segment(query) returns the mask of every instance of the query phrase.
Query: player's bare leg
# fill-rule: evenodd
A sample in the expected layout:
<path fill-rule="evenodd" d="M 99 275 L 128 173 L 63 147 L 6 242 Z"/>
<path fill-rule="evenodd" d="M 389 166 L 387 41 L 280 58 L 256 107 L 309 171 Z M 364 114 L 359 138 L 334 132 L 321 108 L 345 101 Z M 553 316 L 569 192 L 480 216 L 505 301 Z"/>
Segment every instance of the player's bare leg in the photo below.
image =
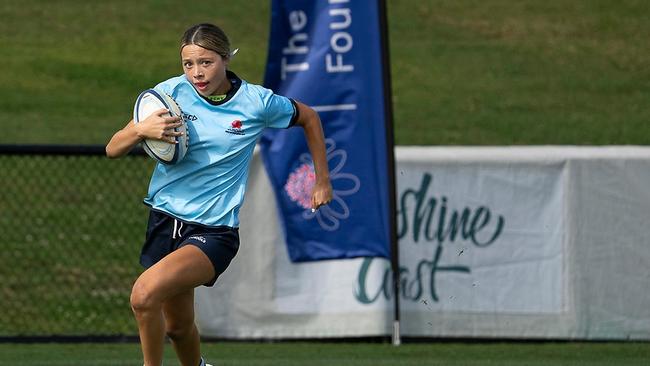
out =
<path fill-rule="evenodd" d="M 141 346 L 146 366 L 159 366 L 162 362 L 165 331 L 165 323 L 163 319 L 163 302 L 192 290 L 196 287 L 210 281 L 214 276 L 214 269 L 208 257 L 197 247 L 190 245 L 186 245 L 168 255 L 160 261 L 141 274 L 134 284 L 131 296 L 131 305 L 138 324 Z M 200 361 L 200 356 L 196 353 L 196 362 L 189 364 L 182 363 L 185 366 L 197 366 Z M 192 358 L 191 362 L 194 362 L 194 356 L 187 356 Z"/>
<path fill-rule="evenodd" d="M 195 366 L 199 364 L 200 358 L 200 337 L 194 321 L 194 290 L 192 289 L 174 296 L 163 303 L 163 311 L 166 327 L 166 334 L 171 340 L 178 358 L 182 365 L 186 365 Z"/>

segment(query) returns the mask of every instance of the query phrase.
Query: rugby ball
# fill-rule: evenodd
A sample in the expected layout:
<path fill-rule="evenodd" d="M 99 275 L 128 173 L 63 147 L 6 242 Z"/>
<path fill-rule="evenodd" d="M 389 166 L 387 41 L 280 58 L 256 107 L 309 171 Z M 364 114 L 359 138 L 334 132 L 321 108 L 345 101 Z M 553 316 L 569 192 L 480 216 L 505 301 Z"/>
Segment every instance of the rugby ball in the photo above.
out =
<path fill-rule="evenodd" d="M 147 89 L 138 96 L 135 103 L 133 114 L 133 120 L 136 124 L 144 120 L 153 113 L 158 110 L 164 108 L 169 110 L 168 116 L 176 116 L 181 117 L 182 125 L 174 129 L 177 132 L 183 132 L 183 135 L 175 137 L 176 143 L 174 144 L 164 141 L 150 139 L 146 139 L 142 141 L 143 148 L 148 155 L 160 162 L 164 164 L 174 164 L 182 160 L 187 151 L 188 145 L 187 127 L 185 122 L 182 117 L 182 113 L 180 108 L 173 98 L 166 94 L 152 89 Z"/>

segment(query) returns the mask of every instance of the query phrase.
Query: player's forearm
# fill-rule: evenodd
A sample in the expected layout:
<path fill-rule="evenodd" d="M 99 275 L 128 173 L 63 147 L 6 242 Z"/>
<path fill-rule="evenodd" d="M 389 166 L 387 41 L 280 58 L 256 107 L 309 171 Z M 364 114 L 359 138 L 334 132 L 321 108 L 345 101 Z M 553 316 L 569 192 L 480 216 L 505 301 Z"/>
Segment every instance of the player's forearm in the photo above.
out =
<path fill-rule="evenodd" d="M 326 148 L 323 130 L 318 114 L 312 109 L 308 107 L 300 109 L 301 116 L 300 121 L 305 133 L 306 141 L 310 151 L 314 165 L 317 185 L 320 182 L 329 182 L 329 171 L 327 163 Z"/>
<path fill-rule="evenodd" d="M 142 139 L 135 128 L 134 124 L 130 122 L 122 129 L 113 135 L 113 136 L 106 146 L 106 155 L 110 158 L 118 158 L 127 154 L 133 147 L 139 143 Z"/>

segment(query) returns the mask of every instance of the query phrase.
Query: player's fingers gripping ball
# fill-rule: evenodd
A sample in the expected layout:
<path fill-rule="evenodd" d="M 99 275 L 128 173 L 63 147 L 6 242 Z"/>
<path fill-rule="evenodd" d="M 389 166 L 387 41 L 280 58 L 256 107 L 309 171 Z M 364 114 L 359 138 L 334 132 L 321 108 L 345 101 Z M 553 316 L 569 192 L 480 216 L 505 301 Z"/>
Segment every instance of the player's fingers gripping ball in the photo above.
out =
<path fill-rule="evenodd" d="M 188 148 L 189 142 L 187 134 L 187 127 L 182 117 L 182 111 L 176 102 L 169 95 L 157 91 L 153 89 L 147 89 L 140 94 L 136 100 L 134 108 L 133 117 L 134 123 L 138 123 L 144 120 L 155 112 L 161 109 L 166 109 L 170 112 L 161 116 L 180 117 L 180 124 L 172 129 L 174 133 L 168 135 L 174 139 L 175 143 L 171 143 L 163 140 L 147 139 L 143 140 L 142 145 L 146 153 L 151 157 L 164 164 L 174 164 L 182 160 L 186 153 Z M 171 120 L 170 123 L 176 123 Z"/>

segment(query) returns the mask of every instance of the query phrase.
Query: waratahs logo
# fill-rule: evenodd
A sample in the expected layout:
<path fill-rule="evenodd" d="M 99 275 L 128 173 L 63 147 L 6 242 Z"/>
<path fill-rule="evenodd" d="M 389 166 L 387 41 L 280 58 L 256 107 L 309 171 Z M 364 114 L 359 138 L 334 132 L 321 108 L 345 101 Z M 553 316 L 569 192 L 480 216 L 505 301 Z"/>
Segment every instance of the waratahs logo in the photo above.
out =
<path fill-rule="evenodd" d="M 239 120 L 235 120 L 231 122 L 231 127 L 224 132 L 237 135 L 243 135 L 245 134 L 242 128 L 243 126 L 243 122 Z"/>
<path fill-rule="evenodd" d="M 301 154 L 300 159 L 301 164 L 290 174 L 284 187 L 285 191 L 291 200 L 304 210 L 302 215 L 305 220 L 315 219 L 324 230 L 333 231 L 338 229 L 341 221 L 347 219 L 350 215 L 350 209 L 344 198 L 359 191 L 361 183 L 358 177 L 352 174 L 342 172 L 347 160 L 347 152 L 342 149 L 336 149 L 335 141 L 331 139 L 326 139 L 328 165 L 331 169 L 330 178 L 333 188 L 333 196 L 332 201 L 315 212 L 311 212 L 311 195 L 316 179 L 312 161 L 309 154 Z"/>

